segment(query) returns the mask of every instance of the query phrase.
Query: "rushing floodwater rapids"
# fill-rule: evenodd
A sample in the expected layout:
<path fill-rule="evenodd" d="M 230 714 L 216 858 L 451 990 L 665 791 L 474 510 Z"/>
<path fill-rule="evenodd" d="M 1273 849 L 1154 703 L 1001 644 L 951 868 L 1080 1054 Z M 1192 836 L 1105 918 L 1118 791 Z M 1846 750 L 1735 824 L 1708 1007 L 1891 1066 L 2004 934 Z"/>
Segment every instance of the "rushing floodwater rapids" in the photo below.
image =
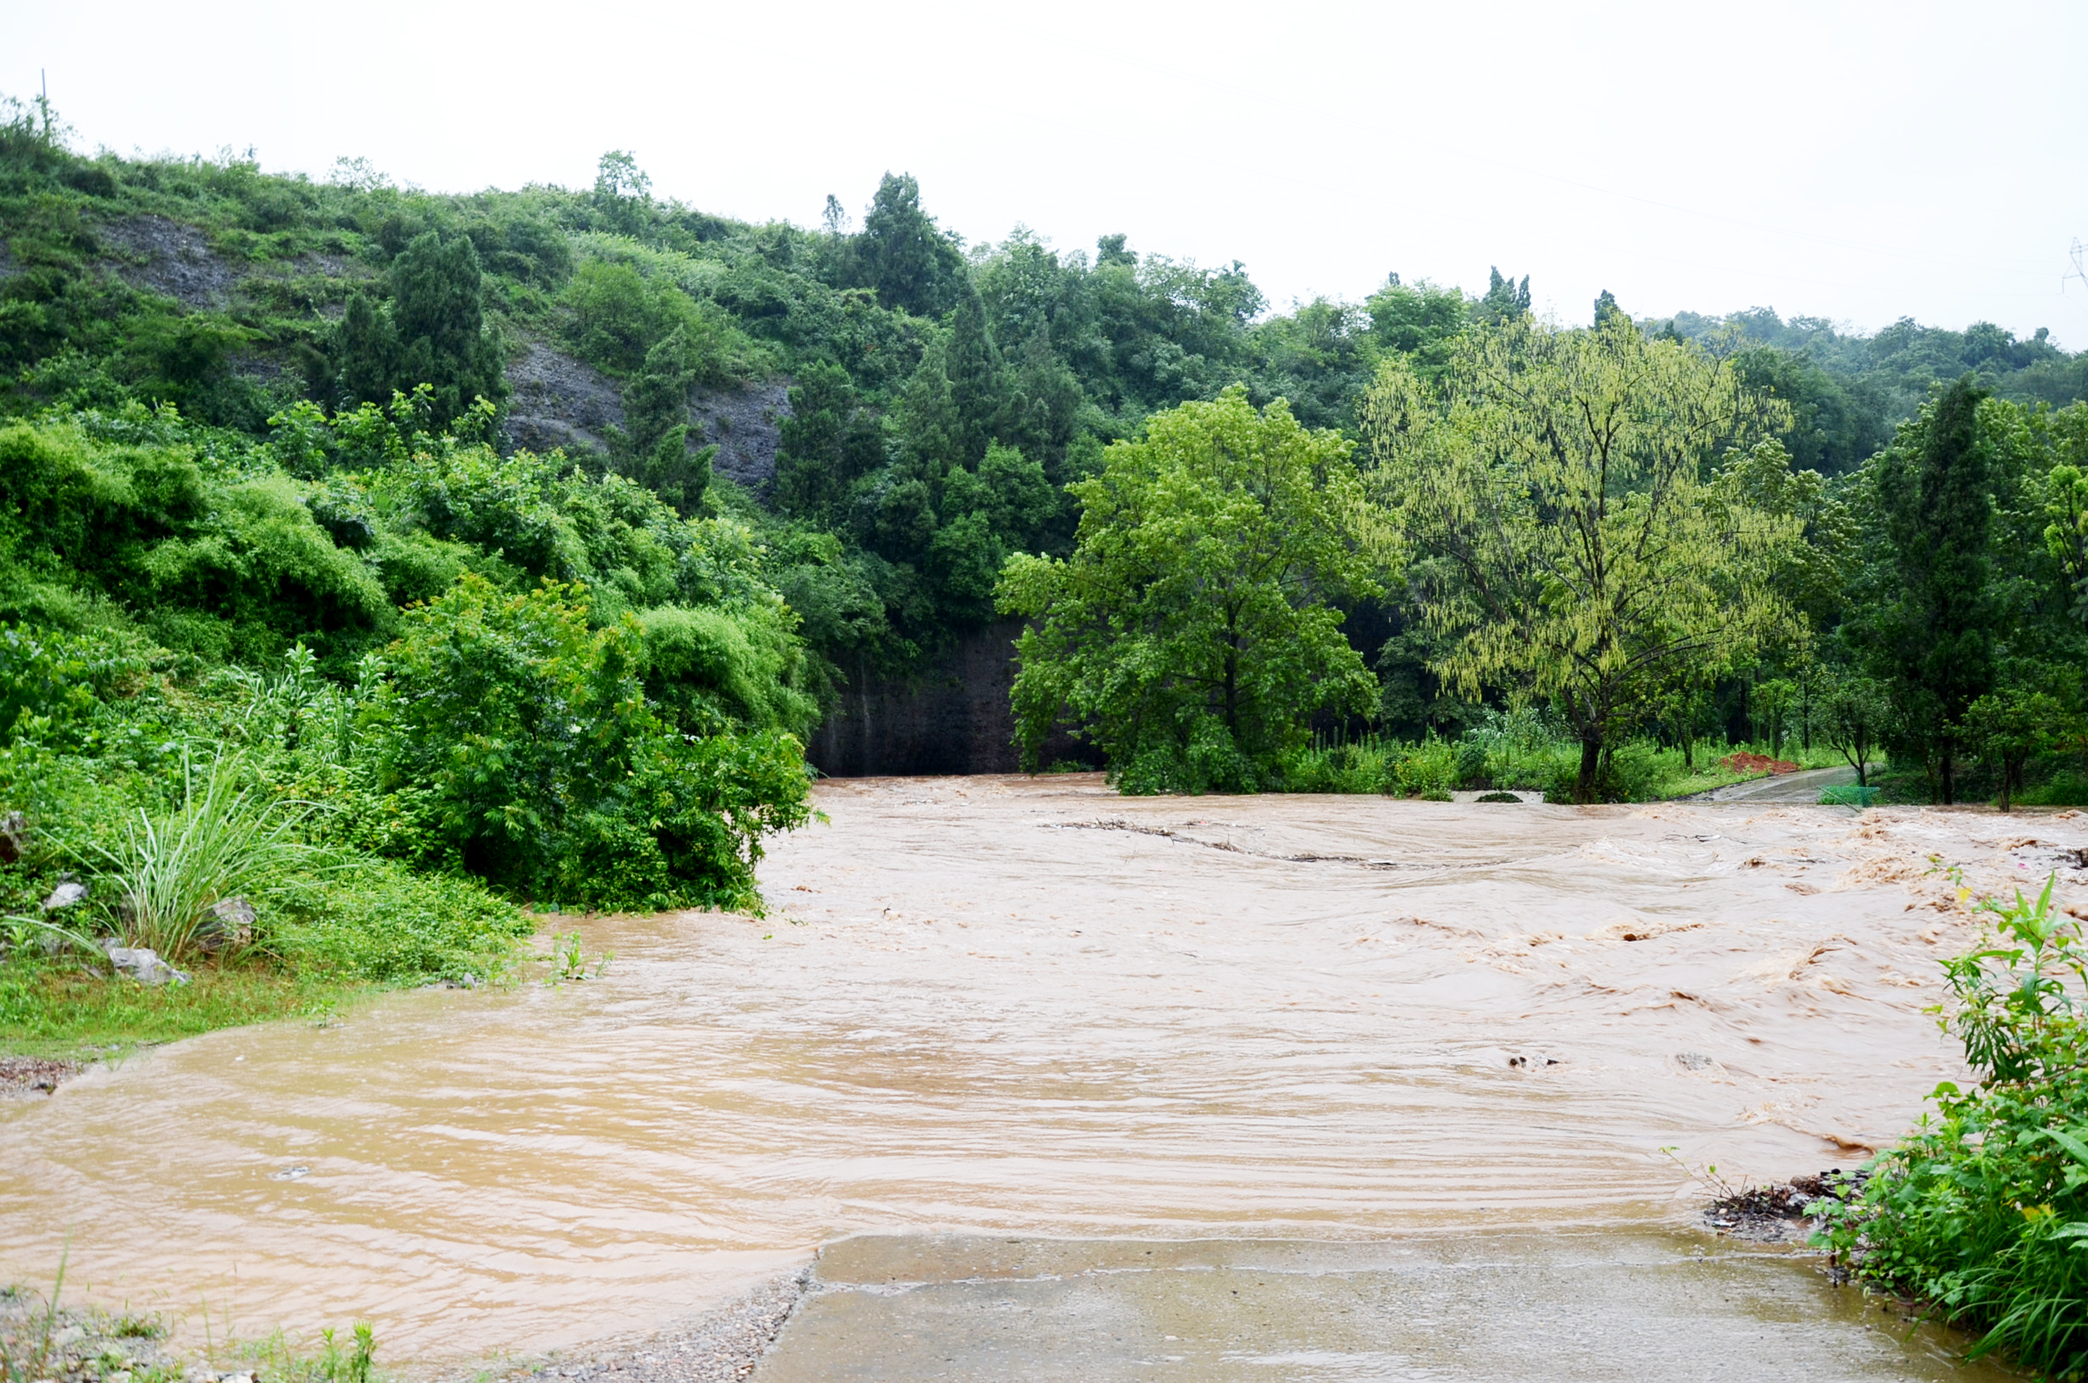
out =
<path fill-rule="evenodd" d="M 1984 891 L 2060 874 L 2063 901 L 2088 907 L 2088 817 L 1724 805 L 1583 809 L 1295 797 L 1126 800 L 1076 779 L 841 780 L 818 789 L 830 820 L 777 843 L 762 872 L 770 917 L 676 914 L 582 920 L 587 953 L 616 952 L 605 978 L 575 984 L 399 994 L 354 1007 L 333 1024 L 279 1023 L 180 1042 L 76 1079 L 47 1101 L 0 1104 L 0 1277 L 44 1282 L 68 1252 L 68 1293 L 182 1315 L 184 1336 L 375 1320 L 390 1359 L 459 1360 L 557 1347 L 647 1328 L 789 1266 L 837 1235 L 988 1234 L 1046 1240 L 1391 1244 L 1450 1231 L 1643 1234 L 1683 1223 L 1701 1192 L 1661 1149 L 1738 1180 L 1852 1165 L 1914 1121 L 1934 1084 L 1963 1070 L 1926 1008 L 1942 998 L 1936 960 L 1968 947 L 1979 926 L 1927 863 L 1937 853 Z"/>

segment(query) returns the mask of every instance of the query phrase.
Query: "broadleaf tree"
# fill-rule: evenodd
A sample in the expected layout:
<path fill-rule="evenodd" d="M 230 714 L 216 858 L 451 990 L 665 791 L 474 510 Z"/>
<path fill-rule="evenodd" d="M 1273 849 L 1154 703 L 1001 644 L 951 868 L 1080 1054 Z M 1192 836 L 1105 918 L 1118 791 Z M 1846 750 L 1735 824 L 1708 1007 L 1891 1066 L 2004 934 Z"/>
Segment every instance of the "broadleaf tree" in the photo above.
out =
<path fill-rule="evenodd" d="M 1238 386 L 1210 402 L 1189 402 L 1150 418 L 1141 436 L 1109 447 L 1101 473 L 1069 487 L 1082 509 L 1075 549 L 1064 559 L 1017 554 L 1002 568 L 999 608 L 1031 622 L 1018 641 L 1019 671 L 1012 695 L 1025 762 L 1034 768 L 1046 736 L 1062 722 L 1099 746 L 1124 791 L 1253 791 L 1276 782 L 1284 753 L 1303 742 L 1315 712 L 1365 714 L 1375 700 L 1376 683 L 1341 630 L 1340 600 L 1374 590 L 1362 492 L 1346 438 L 1300 427 L 1281 399 L 1258 411 Z"/>
<path fill-rule="evenodd" d="M 1715 466 L 1784 420 L 1779 404 L 1750 395 L 1725 366 L 1692 344 L 1646 337 L 1620 312 L 1595 329 L 1563 330 L 1523 315 L 1468 330 L 1438 382 L 1428 385 L 1398 357 L 1383 365 L 1364 407 L 1374 487 L 1410 545 L 1423 621 L 1440 642 L 1433 669 L 1465 694 L 1549 700 L 1581 743 L 1576 798 L 1598 798 L 1609 751 L 1682 684 L 1746 663 L 1765 642 L 1798 629 L 1778 580 L 1798 541 L 1800 521 L 1761 510 Z"/>

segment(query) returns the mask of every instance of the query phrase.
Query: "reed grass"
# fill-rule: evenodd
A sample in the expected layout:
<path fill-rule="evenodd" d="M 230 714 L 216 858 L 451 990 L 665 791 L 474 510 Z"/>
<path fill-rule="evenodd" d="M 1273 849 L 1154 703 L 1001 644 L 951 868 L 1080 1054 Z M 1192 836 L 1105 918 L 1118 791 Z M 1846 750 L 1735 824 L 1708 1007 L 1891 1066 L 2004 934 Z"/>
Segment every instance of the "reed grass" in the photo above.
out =
<path fill-rule="evenodd" d="M 244 758 L 236 753 L 220 753 L 200 775 L 184 759 L 182 799 L 178 805 L 157 814 L 140 808 L 112 845 L 89 839 L 72 843 L 69 850 L 97 873 L 107 909 L 127 946 L 149 948 L 172 963 L 188 959 L 200 950 L 199 936 L 213 904 L 254 890 L 291 871 L 309 872 L 325 864 L 298 832 L 316 808 L 310 803 L 272 797 L 246 778 Z"/>

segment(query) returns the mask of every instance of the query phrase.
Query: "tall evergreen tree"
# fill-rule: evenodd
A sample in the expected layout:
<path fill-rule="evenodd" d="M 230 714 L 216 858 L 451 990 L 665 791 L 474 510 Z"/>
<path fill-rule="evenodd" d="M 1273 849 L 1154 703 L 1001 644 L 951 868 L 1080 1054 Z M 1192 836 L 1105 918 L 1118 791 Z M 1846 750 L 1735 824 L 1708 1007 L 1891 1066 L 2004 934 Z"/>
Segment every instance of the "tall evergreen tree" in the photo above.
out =
<path fill-rule="evenodd" d="M 1529 279 L 1527 275 L 1518 283 L 1511 277 L 1503 277 L 1497 266 L 1491 267 L 1488 292 L 1476 303 L 1475 314 L 1480 320 L 1497 324 L 1512 321 L 1529 314 L 1531 305 Z"/>
<path fill-rule="evenodd" d="M 955 452 L 945 460 L 969 468 L 975 467 L 999 432 L 1008 393 L 1001 356 L 989 332 L 979 294 L 967 281 L 962 288 L 954 316 L 945 367 L 956 421 Z"/>
<path fill-rule="evenodd" d="M 629 476 L 648 487 L 686 516 L 698 511 L 710 483 L 715 446 L 690 454 L 687 391 L 691 380 L 685 334 L 678 328 L 649 349 L 643 367 L 624 392 L 626 429 L 620 458 Z"/>
<path fill-rule="evenodd" d="M 857 260 L 864 284 L 876 290 L 883 304 L 919 315 L 938 316 L 952 306 L 964 277 L 964 262 L 955 242 L 921 209 L 919 184 L 911 174 L 895 176 L 887 171 L 879 185 L 857 241 Z"/>
<path fill-rule="evenodd" d="M 853 382 L 845 368 L 830 362 L 814 362 L 801 371 L 789 393 L 790 415 L 781 420 L 774 502 L 783 513 L 831 522 L 838 516 L 850 482 L 882 462 L 882 437 L 875 418 L 861 408 Z"/>
<path fill-rule="evenodd" d="M 445 242 L 438 232 L 428 231 L 414 238 L 393 261 L 389 274 L 391 303 L 387 314 L 360 295 L 353 297 L 335 338 L 336 387 L 341 403 L 381 402 L 424 383 L 433 387 L 432 427 L 446 427 L 480 396 L 499 404 L 506 396 L 501 341 L 484 322 L 480 260 L 470 239 L 458 235 Z"/>
<path fill-rule="evenodd" d="M 1870 640 L 1877 675 L 1890 686 L 1902 732 L 1928 765 L 1933 793 L 1942 803 L 1954 802 L 1961 722 L 1967 709 L 1994 684 L 1997 603 L 1991 590 L 1992 462 L 1978 424 L 1979 404 L 1986 396 L 1968 374 L 1943 390 L 1873 463 L 1871 478 L 1885 548 L 1881 586 L 1896 591 L 1873 613 Z"/>
<path fill-rule="evenodd" d="M 389 401 L 398 376 L 399 344 L 388 314 L 362 292 L 351 294 L 342 320 L 336 331 L 332 355 L 336 366 L 335 390 L 340 404 Z"/>

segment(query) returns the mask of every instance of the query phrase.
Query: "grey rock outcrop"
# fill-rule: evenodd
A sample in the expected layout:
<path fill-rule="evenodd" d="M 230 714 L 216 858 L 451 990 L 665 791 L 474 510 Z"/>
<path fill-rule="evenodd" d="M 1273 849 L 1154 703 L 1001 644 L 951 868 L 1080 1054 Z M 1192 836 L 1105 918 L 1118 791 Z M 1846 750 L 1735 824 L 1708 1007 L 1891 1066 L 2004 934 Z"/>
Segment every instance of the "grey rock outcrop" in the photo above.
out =
<path fill-rule="evenodd" d="M 781 421 L 790 415 L 788 396 L 791 380 L 780 378 L 739 388 L 692 390 L 690 394 L 691 446 L 717 445 L 712 471 L 735 482 L 765 504 L 773 488 Z"/>
<path fill-rule="evenodd" d="M 69 881 L 58 884 L 42 903 L 42 907 L 45 912 L 54 912 L 77 905 L 86 899 L 88 891 L 85 886 L 76 882 Z"/>
<path fill-rule="evenodd" d="M 503 427 L 508 448 L 546 453 L 561 447 L 570 453 L 606 449 L 605 429 L 622 426 L 625 417 L 619 389 L 613 381 L 583 362 L 541 343 L 530 343 L 522 357 L 508 366 L 507 377 L 511 392 Z"/>
<path fill-rule="evenodd" d="M 233 896 L 213 904 L 195 931 L 195 941 L 205 952 L 236 949 L 251 944 L 256 913 L 250 902 L 242 896 Z"/>
<path fill-rule="evenodd" d="M 116 252 L 114 271 L 135 288 L 175 299 L 189 310 L 225 308 L 243 275 L 212 249 L 203 231 L 158 215 L 141 215 L 110 222 L 98 228 L 98 237 L 105 247 Z"/>
<path fill-rule="evenodd" d="M 111 965 L 120 973 L 142 984 L 153 985 L 168 983 L 184 984 L 190 982 L 190 975 L 171 966 L 150 948 L 132 948 L 108 944 L 107 953 Z"/>

